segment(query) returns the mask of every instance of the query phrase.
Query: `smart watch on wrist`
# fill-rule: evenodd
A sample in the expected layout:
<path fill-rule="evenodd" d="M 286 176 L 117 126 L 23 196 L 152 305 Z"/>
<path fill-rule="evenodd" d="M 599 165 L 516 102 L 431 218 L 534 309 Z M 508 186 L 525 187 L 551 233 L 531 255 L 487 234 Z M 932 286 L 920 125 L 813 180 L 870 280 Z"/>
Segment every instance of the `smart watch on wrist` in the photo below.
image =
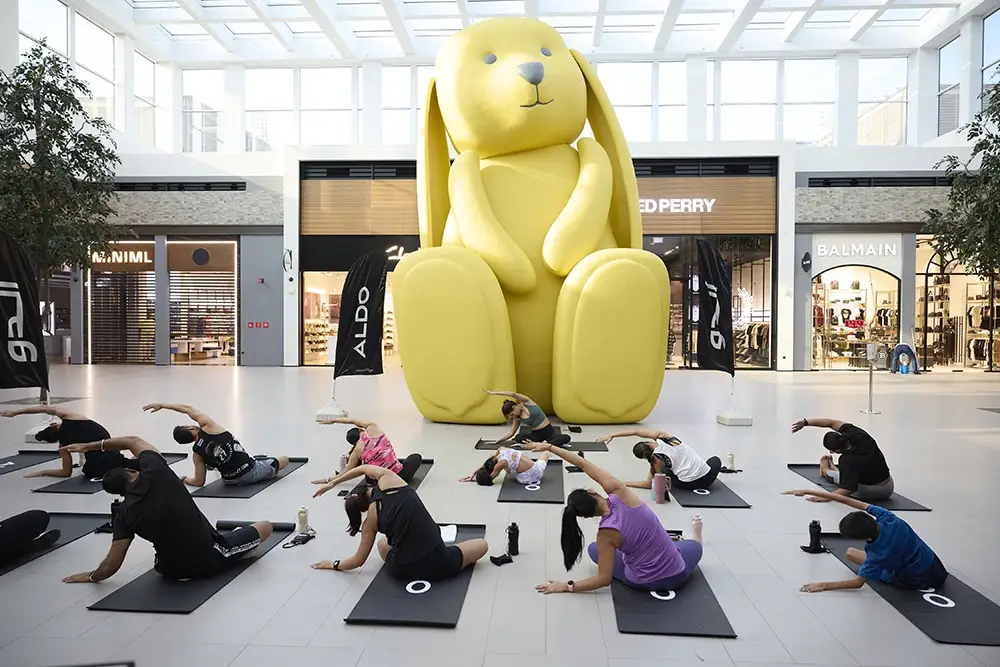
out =
<path fill-rule="evenodd" d="M 335 571 L 339 571 L 341 560 L 337 559 L 339 560 L 335 560 L 333 564 L 333 568 Z"/>
<path fill-rule="evenodd" d="M 571 593 L 575 592 L 575 583 L 572 579 L 567 582 L 568 590 Z"/>

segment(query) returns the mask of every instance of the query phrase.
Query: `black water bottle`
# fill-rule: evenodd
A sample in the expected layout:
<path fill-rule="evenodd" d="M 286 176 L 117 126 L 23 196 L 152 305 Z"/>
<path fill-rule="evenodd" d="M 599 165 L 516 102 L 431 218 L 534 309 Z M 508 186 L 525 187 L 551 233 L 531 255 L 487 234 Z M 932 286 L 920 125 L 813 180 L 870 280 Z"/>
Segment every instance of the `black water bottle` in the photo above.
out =
<path fill-rule="evenodd" d="M 817 554 L 826 551 L 822 545 L 821 536 L 822 531 L 820 522 L 817 520 L 812 520 L 809 525 L 809 545 L 800 547 L 802 550 L 811 554 Z"/>
<path fill-rule="evenodd" d="M 507 530 L 508 540 L 507 554 L 511 556 L 515 556 L 519 554 L 519 529 L 517 523 L 511 523 Z"/>
<path fill-rule="evenodd" d="M 110 510 L 111 518 L 111 524 L 114 524 L 114 522 L 119 513 L 123 503 L 120 499 L 117 499 L 112 502 Z"/>

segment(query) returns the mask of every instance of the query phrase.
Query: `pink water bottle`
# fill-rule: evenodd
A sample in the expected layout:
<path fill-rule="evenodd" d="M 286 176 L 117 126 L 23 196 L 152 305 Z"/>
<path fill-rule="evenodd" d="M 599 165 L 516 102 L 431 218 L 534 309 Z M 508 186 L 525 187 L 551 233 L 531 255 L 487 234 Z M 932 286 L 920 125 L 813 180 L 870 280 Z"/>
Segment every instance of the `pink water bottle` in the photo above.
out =
<path fill-rule="evenodd" d="M 346 467 L 349 461 L 349 457 L 348 454 L 342 454 L 340 457 L 338 474 L 342 474 L 346 469 Z"/>
<path fill-rule="evenodd" d="M 654 494 L 656 504 L 664 504 L 667 490 L 667 478 L 665 474 L 661 473 L 654 474 L 654 477 L 652 483 Z"/>

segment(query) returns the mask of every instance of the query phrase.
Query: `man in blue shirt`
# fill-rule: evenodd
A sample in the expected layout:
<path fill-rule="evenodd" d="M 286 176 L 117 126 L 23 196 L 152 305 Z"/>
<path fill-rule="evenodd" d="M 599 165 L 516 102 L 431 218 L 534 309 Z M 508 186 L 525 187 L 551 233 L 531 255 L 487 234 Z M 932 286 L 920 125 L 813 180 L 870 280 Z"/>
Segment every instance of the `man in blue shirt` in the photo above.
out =
<path fill-rule="evenodd" d="M 847 559 L 860 566 L 857 577 L 843 581 L 806 584 L 800 589 L 804 592 L 812 592 L 861 588 L 869 580 L 879 581 L 900 587 L 915 590 L 940 587 L 948 577 L 948 572 L 937 556 L 905 521 L 886 509 L 839 494 L 818 490 L 792 490 L 782 495 L 811 496 L 840 503 L 858 510 L 843 517 L 840 522 L 840 533 L 846 537 L 867 540 L 864 551 L 852 547 L 847 550 Z"/>

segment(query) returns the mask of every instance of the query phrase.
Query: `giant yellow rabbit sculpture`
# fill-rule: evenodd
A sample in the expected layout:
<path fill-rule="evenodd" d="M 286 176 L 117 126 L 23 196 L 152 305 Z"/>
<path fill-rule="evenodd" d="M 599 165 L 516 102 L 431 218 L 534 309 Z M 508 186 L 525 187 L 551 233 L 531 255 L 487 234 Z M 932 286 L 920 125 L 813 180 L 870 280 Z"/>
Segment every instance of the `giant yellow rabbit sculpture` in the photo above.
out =
<path fill-rule="evenodd" d="M 645 419 L 657 401 L 662 384 L 669 317 L 669 278 L 662 260 L 641 249 L 641 225 L 635 176 L 626 142 L 605 92 L 588 60 L 568 47 L 552 27 L 534 19 L 504 18 L 477 23 L 450 37 L 439 52 L 424 107 L 423 142 L 418 175 L 421 249 L 401 259 L 394 272 L 393 291 L 399 349 L 407 386 L 420 412 L 432 421 L 483 424 L 504 422 L 499 401 L 484 393 L 483 389 L 516 390 L 570 423 L 627 423 Z M 579 138 L 588 119 L 596 139 Z M 450 165 L 447 137 L 459 155 Z"/>

